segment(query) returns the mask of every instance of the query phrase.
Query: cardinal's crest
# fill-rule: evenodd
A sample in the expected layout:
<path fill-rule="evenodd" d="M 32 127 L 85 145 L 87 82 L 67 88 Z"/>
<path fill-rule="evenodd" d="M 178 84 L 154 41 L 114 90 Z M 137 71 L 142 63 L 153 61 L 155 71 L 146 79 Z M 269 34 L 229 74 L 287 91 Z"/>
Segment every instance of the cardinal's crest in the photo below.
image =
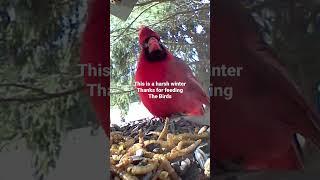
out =
<path fill-rule="evenodd" d="M 124 21 L 126 21 L 133 9 L 135 4 L 136 4 L 138 0 L 110 0 L 110 10 L 111 14 L 119 18 Z"/>

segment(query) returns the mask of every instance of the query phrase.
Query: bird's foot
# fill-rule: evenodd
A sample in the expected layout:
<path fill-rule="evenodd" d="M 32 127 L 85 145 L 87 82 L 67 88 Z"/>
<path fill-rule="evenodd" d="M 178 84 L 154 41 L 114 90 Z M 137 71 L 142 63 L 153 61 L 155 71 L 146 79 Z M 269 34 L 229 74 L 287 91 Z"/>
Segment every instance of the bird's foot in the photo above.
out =
<path fill-rule="evenodd" d="M 169 118 L 167 117 L 165 120 L 163 129 L 162 130 L 158 138 L 158 140 L 160 140 L 166 138 L 166 137 L 168 133 L 169 122 Z"/>

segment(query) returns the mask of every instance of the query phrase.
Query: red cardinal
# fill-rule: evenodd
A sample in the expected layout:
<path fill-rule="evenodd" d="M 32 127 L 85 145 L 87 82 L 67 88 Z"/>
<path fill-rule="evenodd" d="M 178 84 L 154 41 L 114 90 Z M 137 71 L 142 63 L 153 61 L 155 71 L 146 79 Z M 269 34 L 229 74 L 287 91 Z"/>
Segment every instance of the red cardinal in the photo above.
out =
<path fill-rule="evenodd" d="M 139 32 L 139 43 L 141 47 L 141 51 L 138 62 L 138 65 L 135 77 L 136 87 L 142 102 L 145 106 L 154 116 L 161 117 L 168 117 L 175 114 L 196 115 L 201 115 L 204 113 L 203 108 L 203 104 L 209 105 L 209 98 L 199 83 L 186 63 L 182 60 L 175 57 L 161 44 L 159 35 L 148 27 L 142 27 Z M 175 92 L 167 92 L 174 88 L 183 90 L 183 93 Z M 138 88 L 147 89 L 152 89 L 156 92 L 143 92 Z M 152 98 L 147 94 L 152 94 L 158 96 L 158 98 Z M 156 88 L 162 89 L 162 92 L 157 92 Z M 167 95 L 165 99 L 161 94 Z M 159 85 L 159 83 L 170 83 L 166 84 Z M 145 83 L 145 85 L 137 84 L 139 83 Z M 180 84 L 170 84 L 172 83 L 182 83 Z"/>
<path fill-rule="evenodd" d="M 298 145 L 294 135 L 298 133 L 310 140 L 320 147 L 320 141 L 319 120 L 318 116 L 306 102 L 301 94 L 296 87 L 293 81 L 289 79 L 287 73 L 269 47 L 263 41 L 258 32 L 252 17 L 245 13 L 239 4 L 224 0 L 215 0 L 213 19 L 213 66 L 219 66 L 223 64 L 227 66 L 238 67 L 244 67 L 240 77 L 214 77 L 213 81 L 213 85 L 219 87 L 229 86 L 233 87 L 234 91 L 233 99 L 228 101 L 220 97 L 214 97 L 214 106 L 212 114 L 214 131 L 213 156 L 217 162 L 224 162 L 228 161 L 238 163 L 247 170 L 284 169 L 298 169 L 302 168 L 302 164 Z"/>
<path fill-rule="evenodd" d="M 107 22 L 109 22 L 109 13 L 107 12 L 108 6 L 107 8 L 108 3 L 104 0 L 93 0 L 89 2 L 88 14 L 88 18 L 83 36 L 80 55 L 81 60 L 81 64 L 88 65 L 90 64 L 92 68 L 104 68 L 109 67 L 109 59 L 106 58 L 109 57 L 108 43 L 109 45 L 109 38 L 107 38 L 108 29 Z M 109 114 L 110 100 L 108 96 L 99 95 L 97 92 L 94 92 L 93 96 L 90 96 L 91 101 L 94 109 L 96 113 L 97 117 L 100 121 L 103 128 L 107 135 L 109 134 Z M 84 75 L 86 87 L 91 84 L 98 85 L 108 90 L 109 78 L 105 76 L 89 76 L 86 71 Z M 86 88 L 87 92 L 89 92 L 89 88 Z"/>

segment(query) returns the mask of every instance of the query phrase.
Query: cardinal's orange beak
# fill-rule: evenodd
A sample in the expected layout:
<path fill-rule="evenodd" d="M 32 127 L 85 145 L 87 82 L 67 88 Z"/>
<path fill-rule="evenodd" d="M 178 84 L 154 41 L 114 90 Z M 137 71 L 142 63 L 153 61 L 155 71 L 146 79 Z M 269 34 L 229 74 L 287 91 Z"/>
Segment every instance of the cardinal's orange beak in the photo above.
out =
<path fill-rule="evenodd" d="M 148 47 L 149 53 L 155 52 L 156 51 L 160 51 L 161 49 L 161 45 L 160 47 L 159 40 L 157 38 L 153 37 L 151 37 L 148 42 Z"/>

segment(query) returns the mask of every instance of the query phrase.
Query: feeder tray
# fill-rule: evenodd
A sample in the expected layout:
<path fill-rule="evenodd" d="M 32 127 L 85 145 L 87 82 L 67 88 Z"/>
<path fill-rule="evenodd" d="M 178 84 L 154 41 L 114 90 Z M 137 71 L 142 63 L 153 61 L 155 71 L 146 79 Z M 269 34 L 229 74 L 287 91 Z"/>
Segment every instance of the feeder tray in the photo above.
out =
<path fill-rule="evenodd" d="M 121 127 L 114 125 L 111 126 L 110 140 L 111 144 L 110 149 L 111 179 L 130 179 L 134 180 L 159 179 L 177 180 L 181 179 L 186 180 L 192 180 L 196 179 L 203 180 L 209 179 L 210 175 L 210 138 L 209 140 L 210 127 L 191 122 L 185 119 L 181 119 L 177 121 L 166 119 L 164 123 L 158 119 L 145 119 L 140 121 L 136 121 L 127 125 Z"/>

